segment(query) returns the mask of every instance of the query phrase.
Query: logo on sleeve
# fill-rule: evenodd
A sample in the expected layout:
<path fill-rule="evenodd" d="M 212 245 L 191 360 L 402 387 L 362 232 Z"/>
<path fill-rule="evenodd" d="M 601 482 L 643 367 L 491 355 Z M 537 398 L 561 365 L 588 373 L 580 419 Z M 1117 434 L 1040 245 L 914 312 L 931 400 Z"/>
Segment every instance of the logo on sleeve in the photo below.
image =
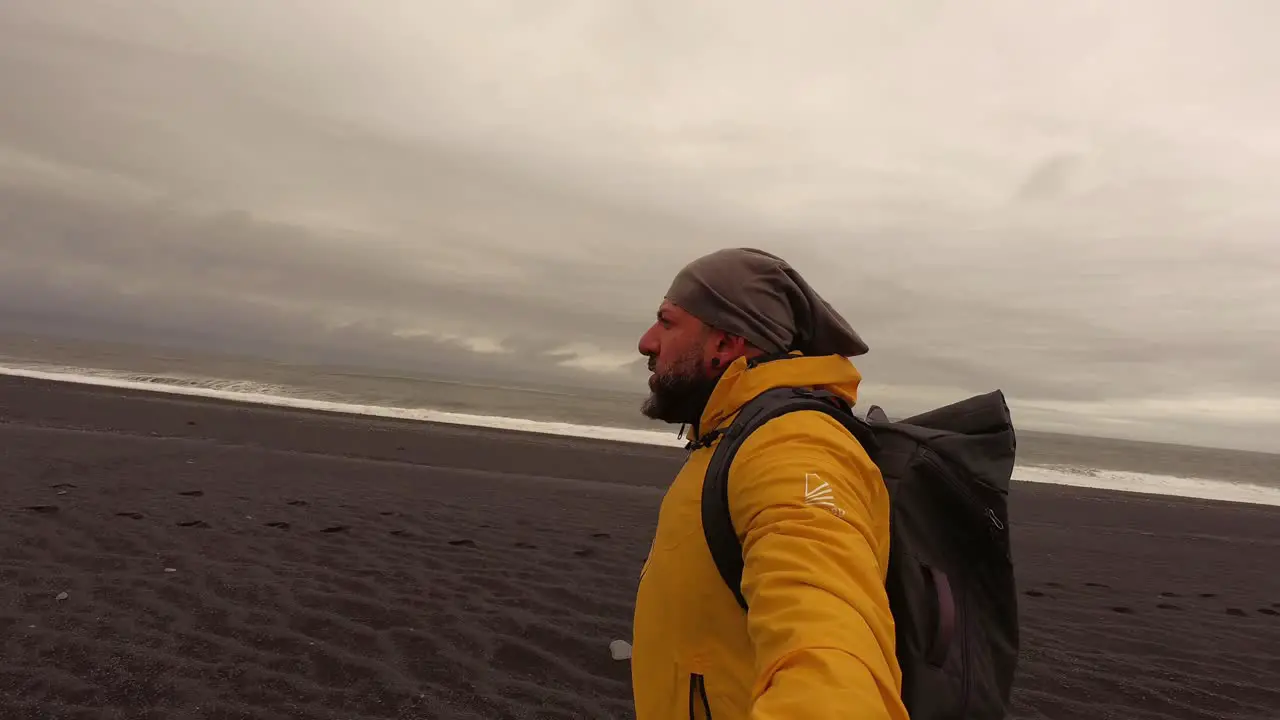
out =
<path fill-rule="evenodd" d="M 839 518 L 845 516 L 845 511 L 836 505 L 833 491 L 828 482 L 824 481 L 817 475 L 813 473 L 805 473 L 805 489 L 804 504 L 822 507 L 827 509 Z"/>

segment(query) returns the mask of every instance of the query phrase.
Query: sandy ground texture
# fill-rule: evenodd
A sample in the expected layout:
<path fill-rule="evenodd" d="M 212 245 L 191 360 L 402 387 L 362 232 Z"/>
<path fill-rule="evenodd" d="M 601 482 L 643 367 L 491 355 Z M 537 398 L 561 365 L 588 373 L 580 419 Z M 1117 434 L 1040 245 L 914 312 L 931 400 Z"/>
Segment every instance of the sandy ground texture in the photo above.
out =
<path fill-rule="evenodd" d="M 611 660 L 608 642 L 628 635 L 634 589 L 664 487 L 681 457 L 671 449 L 275 409 L 137 392 L 0 378 L 0 716 L 8 720 L 71 718 L 468 718 L 629 718 L 628 664 Z M 1280 690 L 1280 509 L 1025 485 L 1012 498 L 1024 639 L 1015 718 L 1276 718 Z"/>

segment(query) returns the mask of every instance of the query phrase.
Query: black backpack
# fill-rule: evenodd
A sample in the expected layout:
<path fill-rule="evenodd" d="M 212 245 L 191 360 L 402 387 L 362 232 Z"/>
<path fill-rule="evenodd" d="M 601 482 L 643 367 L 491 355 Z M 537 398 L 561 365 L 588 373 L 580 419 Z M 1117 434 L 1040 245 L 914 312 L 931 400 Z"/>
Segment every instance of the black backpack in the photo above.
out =
<path fill-rule="evenodd" d="M 903 673 L 902 697 L 912 720 L 996 720 L 1006 716 L 1017 662 L 1019 642 L 1018 610 L 1008 527 L 1007 498 L 1017 442 L 1003 393 L 996 391 L 893 423 L 875 406 L 862 421 L 842 398 L 832 393 L 798 388 L 780 388 L 765 392 L 748 403 L 724 432 L 709 464 L 702 493 L 702 522 L 707 543 L 720 574 L 744 610 L 747 606 L 740 589 L 743 566 L 742 551 L 729 513 L 727 480 L 730 461 L 745 438 L 760 425 L 788 412 L 814 409 L 834 416 L 854 435 L 880 469 L 891 498 L 890 551 L 886 587 L 896 626 L 896 654 Z"/>

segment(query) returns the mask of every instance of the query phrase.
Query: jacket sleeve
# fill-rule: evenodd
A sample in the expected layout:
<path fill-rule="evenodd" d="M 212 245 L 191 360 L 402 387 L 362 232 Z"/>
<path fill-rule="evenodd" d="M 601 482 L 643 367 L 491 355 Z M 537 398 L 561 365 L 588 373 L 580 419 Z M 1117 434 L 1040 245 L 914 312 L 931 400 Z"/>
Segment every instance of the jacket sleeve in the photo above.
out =
<path fill-rule="evenodd" d="M 896 661 L 894 627 L 884 583 L 888 554 L 888 496 L 878 469 L 847 431 L 833 419 L 817 413 L 798 412 L 762 426 L 741 446 L 729 471 L 730 507 L 744 552 L 743 593 L 748 603 L 747 626 L 757 661 L 750 720 L 908 719 L 901 698 L 901 674 Z"/>

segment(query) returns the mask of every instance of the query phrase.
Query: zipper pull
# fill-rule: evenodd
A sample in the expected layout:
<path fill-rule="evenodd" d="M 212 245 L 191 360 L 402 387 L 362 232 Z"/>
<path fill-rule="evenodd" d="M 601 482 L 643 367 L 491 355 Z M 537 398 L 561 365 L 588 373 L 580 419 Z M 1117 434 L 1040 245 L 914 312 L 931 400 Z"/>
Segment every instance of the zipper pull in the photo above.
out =
<path fill-rule="evenodd" d="M 993 509 L 987 507 L 986 516 L 993 526 L 998 530 L 1004 530 L 1004 526 L 995 513 Z"/>

